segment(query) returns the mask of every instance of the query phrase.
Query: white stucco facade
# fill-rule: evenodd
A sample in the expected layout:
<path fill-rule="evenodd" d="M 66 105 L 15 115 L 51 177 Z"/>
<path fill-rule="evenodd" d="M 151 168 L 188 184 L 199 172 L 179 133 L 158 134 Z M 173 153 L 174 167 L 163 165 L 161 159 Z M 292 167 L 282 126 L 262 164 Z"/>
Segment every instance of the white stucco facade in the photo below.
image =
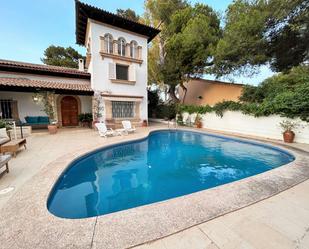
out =
<path fill-rule="evenodd" d="M 0 105 L 3 118 L 24 121 L 25 116 L 45 116 L 41 106 L 33 101 L 34 93 L 48 91 L 47 97 L 58 116 L 57 120 L 60 126 L 78 126 L 78 114 L 91 112 L 94 122 L 101 121 L 105 122 L 109 128 L 118 128 L 123 120 L 130 120 L 133 125 L 140 126 L 143 121 L 148 119 L 147 78 L 147 71 L 148 43 L 161 31 L 154 28 L 80 2 L 76 0 L 76 43 L 86 47 L 86 64 L 81 57 L 78 61 L 79 69 L 65 68 L 14 61 L 0 60 Z M 54 119 L 51 114 L 49 119 Z"/>
<path fill-rule="evenodd" d="M 90 20 L 88 20 L 87 33 L 86 41 L 91 43 L 86 45 L 91 53 L 91 60 L 88 68 L 88 72 L 91 73 L 91 85 L 94 91 L 99 91 L 105 94 L 115 95 L 122 95 L 128 97 L 137 97 L 135 96 L 143 97 L 140 102 L 140 108 L 139 119 L 142 120 L 147 119 L 148 114 L 147 109 L 147 37 L 124 30 Z M 126 43 L 130 43 L 132 41 L 136 41 L 141 48 L 141 53 L 140 57 L 141 63 L 138 63 L 133 60 L 131 61 L 125 58 L 124 59 L 117 55 L 109 57 L 102 56 L 102 38 L 106 34 L 111 34 L 114 40 L 118 40 L 120 37 L 125 39 Z M 118 82 L 111 79 L 110 66 L 116 64 L 127 65 L 129 68 L 129 79 L 130 83 Z M 125 57 L 130 57 L 127 53 Z M 120 102 L 122 99 L 118 96 Z M 107 109 L 105 108 L 105 113 Z"/>

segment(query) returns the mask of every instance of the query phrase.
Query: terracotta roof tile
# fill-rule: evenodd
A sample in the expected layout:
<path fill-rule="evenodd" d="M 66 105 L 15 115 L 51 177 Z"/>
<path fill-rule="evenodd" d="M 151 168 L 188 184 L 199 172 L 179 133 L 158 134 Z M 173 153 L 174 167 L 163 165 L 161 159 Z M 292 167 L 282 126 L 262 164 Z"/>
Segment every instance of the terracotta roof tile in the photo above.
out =
<path fill-rule="evenodd" d="M 78 69 L 65 67 L 47 65 L 22 62 L 7 60 L 0 59 L 0 69 L 6 67 L 4 68 L 21 69 L 25 69 L 32 70 L 36 71 L 37 70 L 41 71 L 59 73 L 75 75 L 88 76 L 90 79 L 90 74 L 86 72 L 80 71 Z"/>
<path fill-rule="evenodd" d="M 92 92 L 91 86 L 90 86 L 89 82 L 72 83 L 66 82 L 62 83 L 62 82 L 49 81 L 37 80 L 33 80 L 26 78 L 16 78 L 0 77 L 0 86 L 4 86 L 25 87 L 34 88 L 53 89 L 70 90 L 75 91 Z"/>

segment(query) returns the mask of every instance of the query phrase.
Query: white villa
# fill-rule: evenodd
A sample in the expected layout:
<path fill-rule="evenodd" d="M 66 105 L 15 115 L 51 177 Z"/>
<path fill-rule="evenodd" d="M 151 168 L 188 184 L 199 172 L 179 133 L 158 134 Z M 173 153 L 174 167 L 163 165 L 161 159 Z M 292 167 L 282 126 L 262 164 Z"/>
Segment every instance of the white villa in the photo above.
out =
<path fill-rule="evenodd" d="M 79 126 L 78 117 L 79 113 L 92 113 L 111 127 L 118 127 L 123 119 L 129 119 L 133 124 L 137 125 L 147 118 L 147 45 L 160 31 L 147 25 L 141 24 L 86 4 L 76 1 L 76 43 L 85 46 L 87 50 L 86 61 L 80 60 L 78 69 L 60 67 L 12 61 L 0 60 L 0 110 L 2 118 L 24 121 L 27 116 L 33 118 L 47 116 L 42 110 L 42 104 L 35 101 L 35 93 L 43 91 L 51 92 L 56 119 L 59 126 Z M 97 115 L 96 110 L 101 114 Z"/>

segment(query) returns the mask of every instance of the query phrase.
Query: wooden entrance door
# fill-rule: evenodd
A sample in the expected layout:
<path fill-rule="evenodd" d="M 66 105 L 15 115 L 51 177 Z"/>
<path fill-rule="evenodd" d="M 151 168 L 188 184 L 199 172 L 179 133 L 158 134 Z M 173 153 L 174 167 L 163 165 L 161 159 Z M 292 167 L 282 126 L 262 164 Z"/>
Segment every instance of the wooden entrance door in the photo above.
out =
<path fill-rule="evenodd" d="M 69 96 L 65 96 L 67 97 L 63 97 L 61 101 L 61 106 L 62 124 L 64 126 L 77 126 L 78 124 L 78 103 L 76 99 L 76 98 Z"/>

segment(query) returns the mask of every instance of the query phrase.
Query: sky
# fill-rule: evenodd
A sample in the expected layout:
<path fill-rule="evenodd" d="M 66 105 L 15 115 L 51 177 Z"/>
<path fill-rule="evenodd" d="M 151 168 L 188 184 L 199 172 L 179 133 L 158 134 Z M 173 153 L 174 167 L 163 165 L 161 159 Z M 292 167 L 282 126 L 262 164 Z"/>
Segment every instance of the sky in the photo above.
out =
<path fill-rule="evenodd" d="M 55 45 L 67 47 L 71 46 L 76 49 L 82 54 L 85 54 L 85 48 L 76 44 L 75 37 L 75 0 L 0 0 L 0 59 L 5 59 L 12 60 L 35 63 L 42 63 L 41 60 L 44 50 L 51 45 Z M 136 11 L 141 16 L 144 11 L 144 0 L 82 0 L 86 3 L 115 13 L 117 8 L 125 9 L 130 8 Z M 256 85 L 266 78 L 273 74 L 266 66 L 261 68 L 260 73 L 251 77 L 236 77 L 230 76 L 223 80 Z M 199 2 L 207 4 L 219 12 L 223 14 L 225 10 L 232 0 L 191 0 L 191 4 Z M 204 75 L 208 79 L 215 79 L 212 76 Z"/>

